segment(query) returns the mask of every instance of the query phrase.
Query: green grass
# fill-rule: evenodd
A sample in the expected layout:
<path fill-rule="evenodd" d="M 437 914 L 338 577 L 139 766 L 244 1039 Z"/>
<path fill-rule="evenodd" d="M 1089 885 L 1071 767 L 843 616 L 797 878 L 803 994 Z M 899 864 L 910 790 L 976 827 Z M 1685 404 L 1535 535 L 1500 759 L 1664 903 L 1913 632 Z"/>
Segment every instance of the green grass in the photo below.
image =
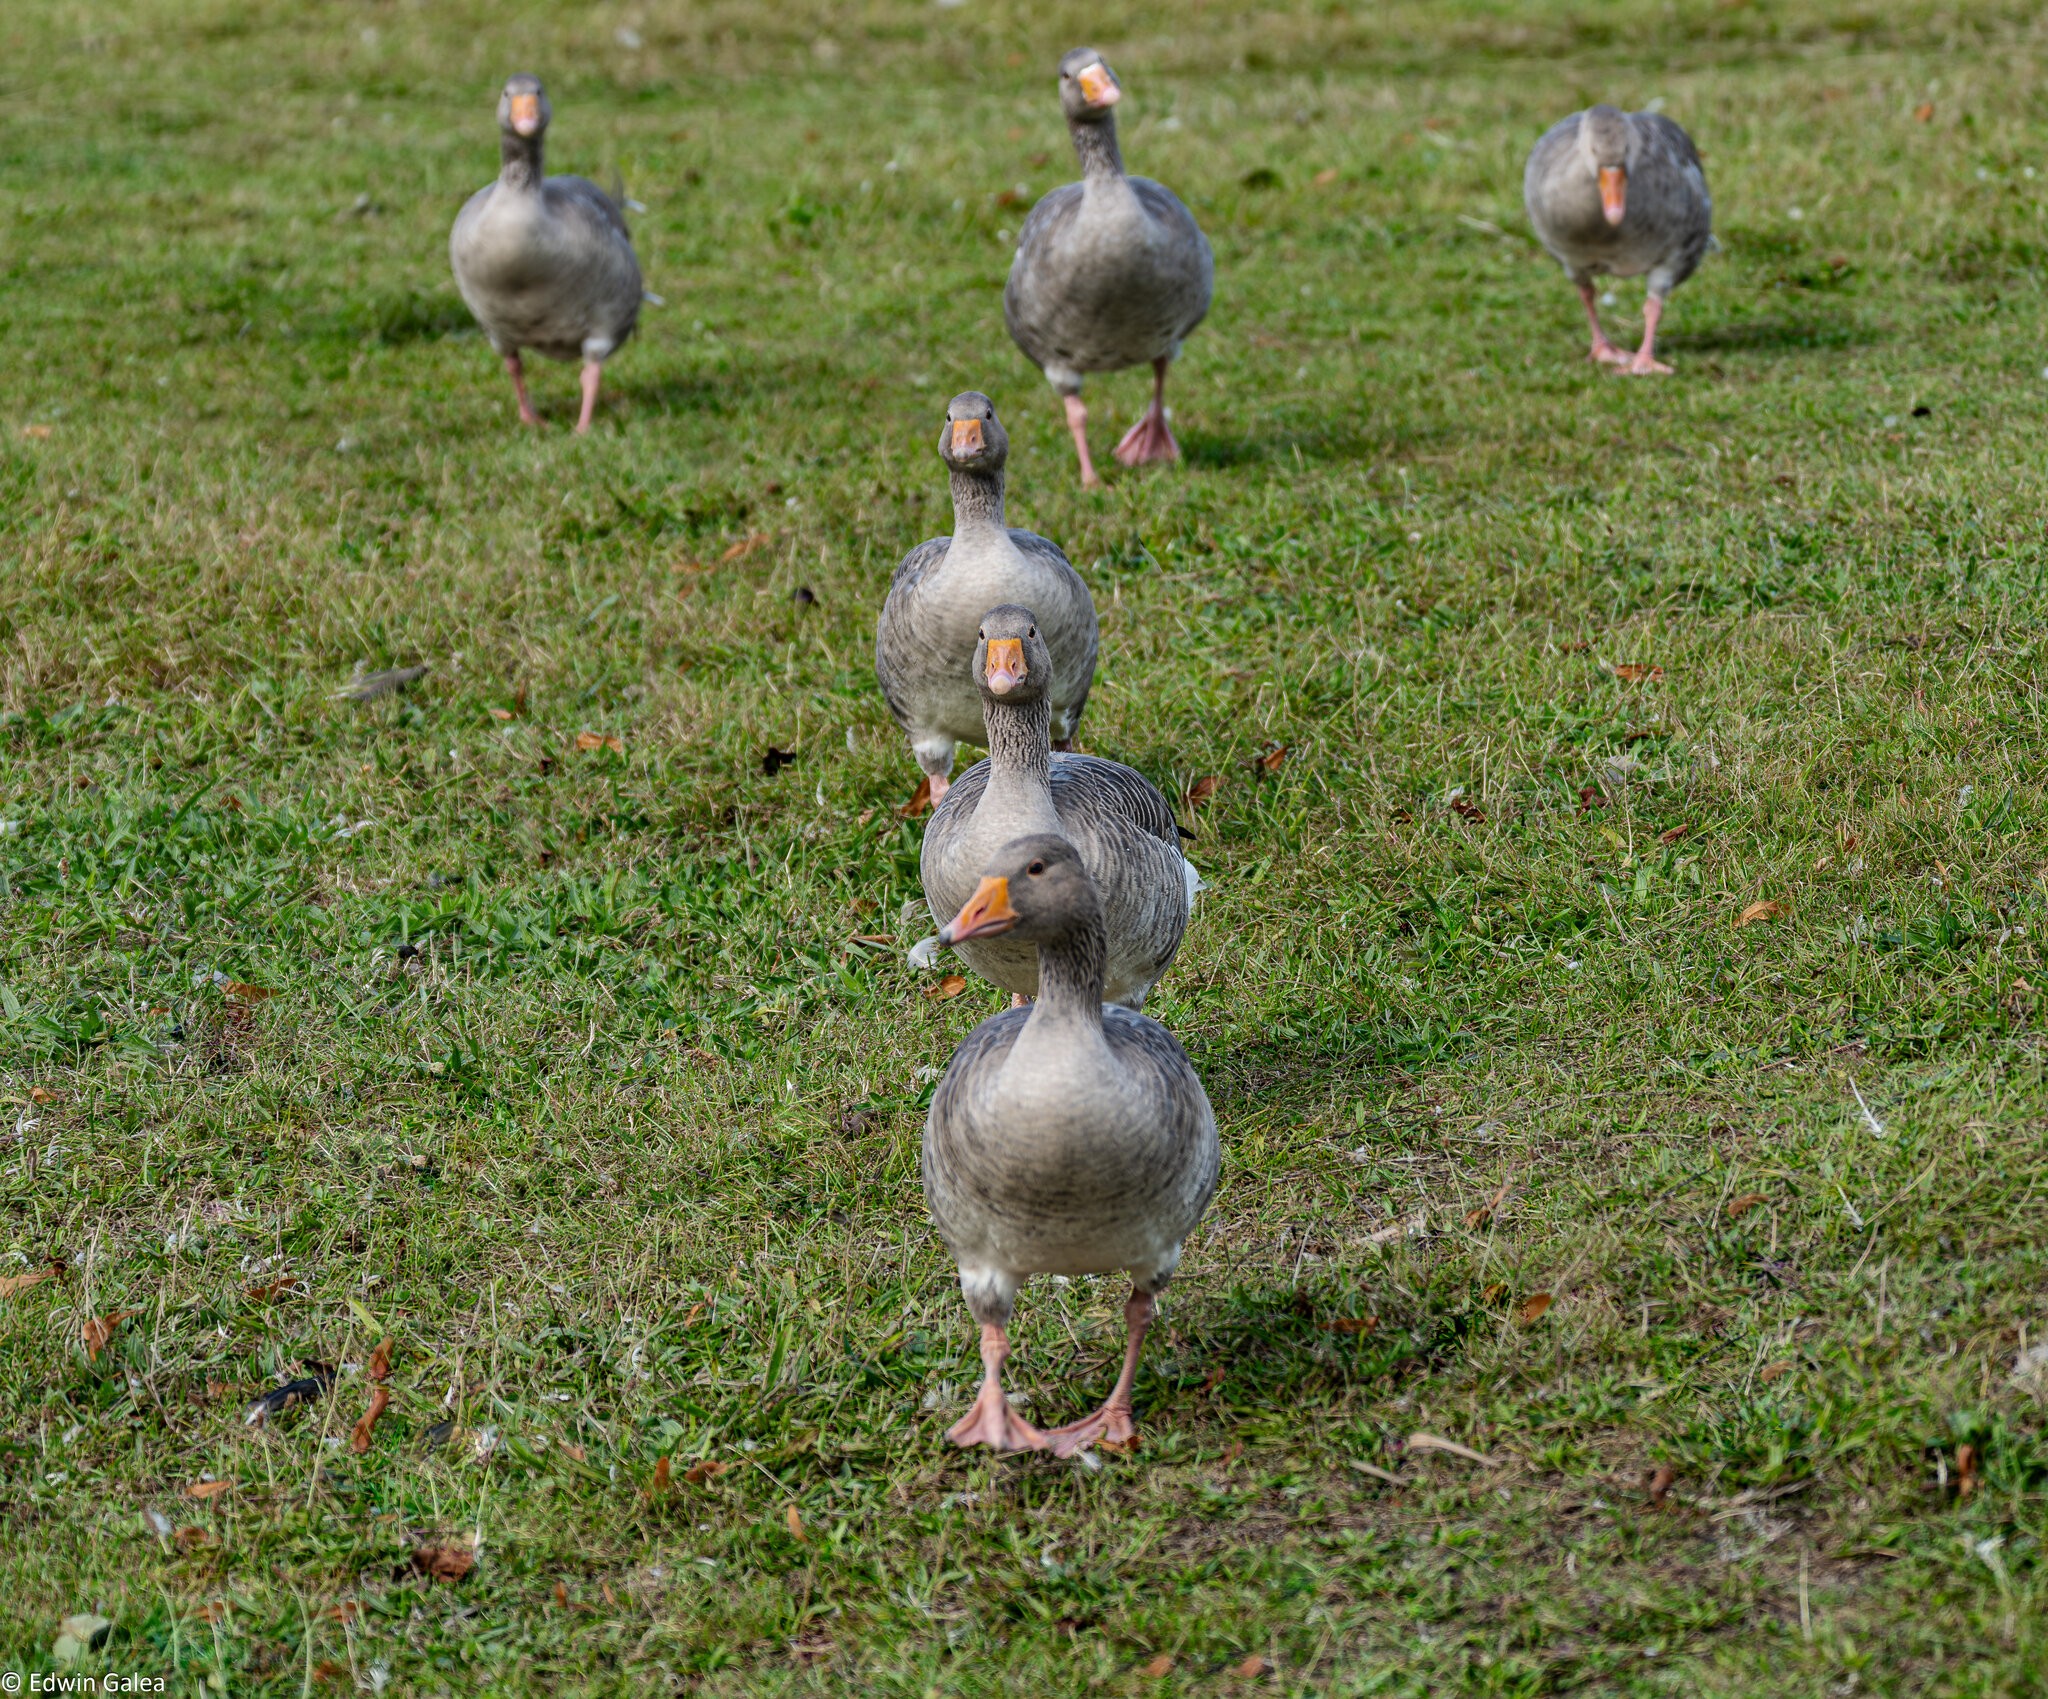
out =
<path fill-rule="evenodd" d="M 2048 1334 L 2043 728 L 2043 26 L 2034 7 L 1735 3 L 1148 5 L 557 5 L 21 0 L 0 23 L 0 1274 L 63 1262 L 63 1276 L 0 1299 L 0 1669 L 44 1669 L 64 1614 L 112 1617 L 104 1665 L 200 1690 L 780 1694 L 2028 1694 L 2048 1656 L 2048 1385 L 2014 1383 L 2014 1358 Z M 918 937 L 911 765 L 870 677 L 871 621 L 894 561 L 947 517 L 933 440 L 948 395 L 992 393 L 1013 433 L 1012 514 L 1063 542 L 1096 591 L 1105 637 L 1086 741 L 1178 791 L 1217 774 L 1195 855 L 1213 889 L 1153 1011 L 1185 1039 L 1220 1114 L 1226 1166 L 1139 1378 L 1143 1452 L 1090 1467 L 956 1455 L 941 1436 L 973 1384 L 972 1332 L 918 1192 L 918 1134 L 933 1075 L 994 995 L 931 1000 L 895 948 Z M 1050 66 L 1091 34 L 1126 81 L 1126 153 L 1189 200 L 1216 243 L 1219 295 L 1174 384 L 1186 466 L 1080 493 L 1053 397 L 1001 332 L 1008 231 L 1069 168 Z M 626 174 L 650 285 L 668 298 L 612 367 L 596 431 L 572 439 L 572 374 L 541 367 L 532 436 L 446 276 L 446 224 L 492 168 L 495 87 L 520 66 L 550 79 L 555 169 Z M 1593 371 L 1570 289 L 1523 231 L 1519 161 L 1545 123 L 1591 98 L 1666 102 L 1703 147 L 1725 248 L 1671 304 L 1666 382 Z M 1026 1293 L 1013 1375 L 1035 1420 L 1072 1416 L 1113 1377 L 1122 1292 L 1088 1281 Z M 310 1359 L 342 1366 L 332 1394 L 252 1430 L 242 1410 Z M 433 663 L 421 686 L 366 710 L 330 698 L 356 664 Z M 345 1446 L 385 1333 L 395 1399 L 364 1456 Z M 414 1546 L 481 1536 L 476 1570 L 454 1586 L 410 1577 Z M 1090 386 L 1103 448 L 1142 403 L 1136 373 Z M 1492 1467 L 1406 1448 L 1419 1431 L 1488 1453 Z M 95 1362 L 82 1322 L 131 1310 Z"/>

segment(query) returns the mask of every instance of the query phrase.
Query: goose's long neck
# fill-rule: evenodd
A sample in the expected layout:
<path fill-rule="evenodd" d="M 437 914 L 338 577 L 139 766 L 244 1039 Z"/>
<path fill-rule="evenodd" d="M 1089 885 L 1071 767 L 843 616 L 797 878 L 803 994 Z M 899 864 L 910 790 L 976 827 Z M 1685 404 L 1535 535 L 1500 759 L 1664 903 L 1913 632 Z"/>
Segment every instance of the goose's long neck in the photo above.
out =
<path fill-rule="evenodd" d="M 1081 166 L 1084 182 L 1121 178 L 1125 175 L 1118 145 L 1114 120 L 1107 118 L 1097 121 L 1072 123 L 1070 127 L 1074 147 Z"/>
<path fill-rule="evenodd" d="M 980 533 L 1002 534 L 1005 530 L 1005 482 L 1003 471 L 981 472 L 948 468 L 955 516 L 955 539 Z"/>
<path fill-rule="evenodd" d="M 543 139 L 539 134 L 527 138 L 507 129 L 501 133 L 501 164 L 500 183 L 508 189 L 523 192 L 537 191 L 543 179 Z"/>
<path fill-rule="evenodd" d="M 1050 810 L 1050 745 L 1051 701 L 1048 693 L 1026 703 L 1009 703 L 983 694 L 984 719 L 991 770 L 988 799 L 1003 811 L 1041 803 Z"/>
<path fill-rule="evenodd" d="M 1081 917 L 1063 938 L 1038 944 L 1038 992 L 1028 1026 L 1073 1025 L 1089 1027 L 1099 1034 L 1102 1028 L 1102 1003 L 1107 957 L 1106 932 L 1098 909 Z"/>

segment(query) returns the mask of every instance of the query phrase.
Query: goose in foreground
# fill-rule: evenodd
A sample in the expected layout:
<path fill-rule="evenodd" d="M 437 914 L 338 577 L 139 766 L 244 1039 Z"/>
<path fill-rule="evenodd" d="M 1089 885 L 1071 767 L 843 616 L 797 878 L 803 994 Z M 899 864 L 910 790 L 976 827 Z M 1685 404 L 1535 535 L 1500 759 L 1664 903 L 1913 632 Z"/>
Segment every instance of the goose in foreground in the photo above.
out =
<path fill-rule="evenodd" d="M 643 297 L 642 277 L 621 208 L 614 198 L 583 177 L 543 175 L 543 140 L 552 109 L 538 78 L 522 74 L 508 80 L 498 102 L 502 165 L 498 180 L 474 194 L 459 212 L 450 236 L 450 259 L 459 290 L 513 380 L 522 423 L 539 424 L 527 392 L 520 352 L 527 347 L 558 361 L 582 360 L 582 407 L 576 431 L 588 431 L 597 399 L 603 362 L 631 335 Z"/>
<path fill-rule="evenodd" d="M 1209 243 L 1180 199 L 1157 182 L 1125 175 L 1113 120 L 1121 85 L 1096 51 L 1084 48 L 1066 53 L 1059 66 L 1060 97 L 1082 170 L 1082 181 L 1052 190 L 1033 207 L 1022 228 L 1004 296 L 1005 321 L 1013 339 L 1063 398 L 1085 488 L 1099 485 L 1086 437 L 1086 409 L 1080 396 L 1083 374 L 1150 363 L 1156 379 L 1149 409 L 1117 445 L 1115 457 L 1126 466 L 1177 458 L 1180 452 L 1167 423 L 1164 395 L 1168 367 L 1209 308 L 1213 289 L 1213 258 Z"/>
<path fill-rule="evenodd" d="M 986 746 L 981 694 L 970 668 L 982 613 L 999 603 L 1018 602 L 1037 610 L 1052 659 L 1049 692 L 1053 738 L 1064 746 L 1075 736 L 1092 680 L 1098 643 L 1096 618 L 1089 589 L 1056 545 L 1034 533 L 1005 526 L 1004 499 L 1008 439 L 988 396 L 966 391 L 951 401 L 937 448 L 949 471 L 955 519 L 953 535 L 920 543 L 898 566 L 877 624 L 876 672 L 892 715 L 907 735 L 935 805 L 944 798 L 957 743 Z"/>
<path fill-rule="evenodd" d="M 1175 1272 L 1184 1240 L 1203 1216 L 1217 1184 L 1220 1154 L 1216 1121 L 1202 1085 L 1180 1044 L 1156 1021 L 1102 1001 L 1106 943 L 1100 902 L 1076 848 L 1058 835 L 1035 834 L 1007 844 L 987 865 L 976 892 L 940 934 L 949 945 L 1004 936 L 1037 948 L 1039 996 L 1029 1008 L 1003 1011 L 976 1027 L 958 1048 L 933 1097 L 923 1139 L 922 1175 L 932 1217 L 958 1264 L 963 1297 L 979 1326 L 984 1379 L 973 1407 L 947 1435 L 958 1446 L 985 1445 L 999 1452 L 1048 1449 L 1064 1457 L 1097 1441 L 1126 1445 L 1135 1436 L 1132 1391 L 1139 1353 L 1160 1292 Z M 1097 1274 L 1127 1270 L 1134 1286 L 1125 1308 L 1127 1351 L 1113 1392 L 1098 1411 L 1067 1426 L 1041 1431 L 1010 1410 L 1001 1382 L 1016 1294 L 1031 1274 Z"/>
<path fill-rule="evenodd" d="M 1693 274 L 1712 242 L 1712 210 L 1700 158 L 1688 134 L 1672 120 L 1652 112 L 1627 114 L 1603 103 L 1560 121 L 1535 144 L 1525 168 L 1525 207 L 1541 243 L 1564 267 L 1583 301 L 1592 332 L 1591 359 L 1636 374 L 1667 373 L 1672 369 L 1655 358 L 1654 343 L 1666 296 Z M 1593 277 L 1602 274 L 1629 277 L 1648 273 L 1642 345 L 1633 355 L 1613 345 L 1600 325 Z"/>
<path fill-rule="evenodd" d="M 1090 755 L 1052 752 L 1049 740 L 1053 664 L 1034 612 L 1020 606 L 999 606 L 983 616 L 973 657 L 990 753 L 953 784 L 927 827 L 921 852 L 920 877 L 934 919 L 954 915 L 970 899 L 990 858 L 1008 842 L 1028 834 L 1060 834 L 1073 843 L 1097 892 L 1105 934 L 1103 996 L 1135 1011 L 1174 958 L 1188 925 L 1198 877 L 1183 855 L 1172 806 L 1150 781 L 1130 767 Z M 959 954 L 977 974 L 1021 999 L 1038 994 L 1040 952 L 1020 936 L 960 942 Z"/>

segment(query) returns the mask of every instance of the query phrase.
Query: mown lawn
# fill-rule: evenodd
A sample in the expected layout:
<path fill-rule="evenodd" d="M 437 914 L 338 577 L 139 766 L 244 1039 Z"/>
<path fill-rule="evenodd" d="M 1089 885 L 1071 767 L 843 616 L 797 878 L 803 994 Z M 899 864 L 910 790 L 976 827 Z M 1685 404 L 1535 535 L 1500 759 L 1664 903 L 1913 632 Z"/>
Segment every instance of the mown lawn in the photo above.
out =
<path fill-rule="evenodd" d="M 79 1668 L 167 1676 L 185 1693 L 2027 1694 L 2048 1658 L 2048 1174 L 2044 1065 L 2043 294 L 2047 28 L 2034 7 L 1817 0 L 1339 5 L 663 4 L 16 0 L 0 37 L 0 1278 L 0 1670 L 47 1670 L 66 1614 L 114 1623 Z M 1063 542 L 1096 591 L 1105 644 L 1085 742 L 1187 793 L 1210 894 L 1152 1010 L 1185 1039 L 1220 1113 L 1226 1169 L 1139 1378 L 1143 1450 L 1087 1464 L 956 1455 L 941 1437 L 973 1386 L 972 1332 L 917 1185 L 922 1107 L 954 1044 L 998 999 L 916 973 L 914 770 L 872 684 L 871 623 L 894 561 L 948 516 L 933 440 L 948 395 L 992 393 L 1013 433 L 1012 514 Z M 1175 382 L 1186 466 L 1081 493 L 1053 398 L 1001 331 L 999 285 L 1028 202 L 1069 173 L 1050 67 L 1090 36 L 1123 75 L 1126 155 L 1182 192 L 1216 243 L 1219 295 Z M 629 181 L 654 309 L 580 441 L 567 370 L 539 368 L 532 436 L 446 275 L 447 222 L 494 166 L 495 89 L 517 67 L 550 81 L 553 167 Z M 1668 381 L 1620 381 L 1585 364 L 1578 304 L 1521 220 L 1520 159 L 1547 122 L 1597 97 L 1667 105 L 1702 146 L 1725 248 L 1671 304 Z M 1113 1377 L 1122 1289 L 1085 1281 L 1026 1294 L 1013 1376 L 1035 1420 L 1077 1415 Z M 354 670 L 425 662 L 421 683 L 369 708 L 333 698 Z M 1090 386 L 1102 450 L 1142 404 L 1136 374 Z M 383 1337 L 391 1409 L 351 1451 Z M 476 1544 L 464 1579 L 423 1579 L 415 1553 Z M 299 1377 L 312 1400 L 252 1426 L 250 1400 Z"/>

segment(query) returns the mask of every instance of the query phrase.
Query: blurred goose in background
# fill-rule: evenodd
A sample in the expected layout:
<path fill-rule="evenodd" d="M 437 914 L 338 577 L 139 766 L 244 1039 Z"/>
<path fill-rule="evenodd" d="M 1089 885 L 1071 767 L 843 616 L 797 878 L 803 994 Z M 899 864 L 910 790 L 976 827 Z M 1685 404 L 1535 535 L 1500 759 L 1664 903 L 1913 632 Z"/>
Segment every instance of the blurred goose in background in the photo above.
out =
<path fill-rule="evenodd" d="M 1139 1354 L 1157 1302 L 1216 1187 L 1220 1160 L 1217 1124 L 1204 1090 L 1180 1044 L 1157 1022 L 1102 1000 L 1107 949 L 1101 903 L 1076 848 L 1058 835 L 1039 834 L 1011 842 L 990 860 L 974 894 L 940 934 L 949 945 L 1004 936 L 1037 949 L 1039 997 L 1029 1008 L 1004 1011 L 979 1025 L 959 1046 L 933 1097 L 924 1134 L 921 1172 L 932 1217 L 958 1264 L 963 1295 L 980 1328 L 984 1380 L 973 1406 L 947 1436 L 958 1446 L 985 1445 L 999 1452 L 1049 1449 L 1064 1457 L 1093 1443 L 1129 1444 L 1135 1434 L 1132 1392 Z M 1134 1286 L 1126 1307 L 1127 1351 L 1114 1389 L 1101 1409 L 1071 1425 L 1042 1431 L 1012 1412 L 1001 1386 L 1016 1293 L 1031 1274 L 1096 1274 L 1127 1270 Z"/>
<path fill-rule="evenodd" d="M 1028 834 L 1060 833 L 1075 845 L 1100 900 L 1106 936 L 1103 994 L 1108 1001 L 1138 1009 L 1181 945 L 1199 880 L 1180 850 L 1180 833 L 1169 801 L 1141 773 L 1118 763 L 1083 754 L 1052 752 L 1049 740 L 1053 664 L 1034 612 L 1019 606 L 1000 606 L 983 616 L 973 666 L 981 695 L 989 755 L 952 785 L 924 833 L 920 877 L 934 919 L 952 916 L 969 900 L 991 856 L 1008 842 Z M 1038 992 L 1039 952 L 1029 940 L 1003 936 L 958 944 L 960 955 L 976 973 L 1022 1000 Z"/>
<path fill-rule="evenodd" d="M 552 110 L 539 79 L 522 74 L 508 80 L 498 102 L 502 165 L 498 180 L 475 193 L 459 212 L 450 236 L 450 259 L 459 290 L 513 380 L 523 423 L 539 424 L 527 392 L 520 352 L 528 348 L 561 361 L 582 361 L 582 407 L 576 431 L 589 430 L 599 390 L 603 362 L 633 333 L 643 296 L 642 276 L 619 202 L 583 177 L 543 175 L 543 140 Z"/>
<path fill-rule="evenodd" d="M 1699 156 L 1688 134 L 1674 121 L 1652 111 L 1627 114 L 1603 103 L 1560 121 L 1535 144 L 1525 168 L 1525 206 L 1541 243 L 1562 264 L 1580 295 L 1592 329 L 1591 359 L 1636 374 L 1667 373 L 1672 369 L 1654 358 L 1654 343 L 1666 296 L 1694 272 L 1712 242 L 1712 209 Z M 1648 273 L 1642 346 L 1632 355 L 1611 343 L 1599 322 L 1593 277 L 1603 274 L 1629 277 Z"/>
<path fill-rule="evenodd" d="M 987 395 L 966 391 L 951 400 L 938 447 L 949 472 L 955 519 L 953 536 L 930 539 L 907 554 L 895 574 L 877 625 L 875 669 L 890 711 L 909 739 L 935 805 L 945 797 L 957 743 L 986 746 L 982 695 L 969 662 L 976 652 L 981 615 L 992 606 L 1013 601 L 1036 609 L 1051 657 L 1051 736 L 1064 746 L 1075 736 L 1092 681 L 1098 642 L 1096 615 L 1088 588 L 1057 546 L 1034 533 L 1005 526 L 1004 499 L 1008 438 Z"/>
<path fill-rule="evenodd" d="M 1083 374 L 1151 363 L 1156 379 L 1151 405 L 1114 450 L 1125 466 L 1177 458 L 1180 452 L 1167 423 L 1164 395 L 1168 367 L 1209 308 L 1214 287 L 1211 247 L 1187 209 L 1170 191 L 1150 180 L 1125 175 L 1113 120 L 1121 85 L 1096 51 L 1083 48 L 1065 54 L 1058 69 L 1061 101 L 1082 170 L 1082 181 L 1052 190 L 1036 204 L 1023 225 L 1004 297 L 1005 321 L 1014 340 L 1063 397 L 1085 487 L 1099 486 L 1086 437 L 1086 410 L 1080 396 Z"/>

